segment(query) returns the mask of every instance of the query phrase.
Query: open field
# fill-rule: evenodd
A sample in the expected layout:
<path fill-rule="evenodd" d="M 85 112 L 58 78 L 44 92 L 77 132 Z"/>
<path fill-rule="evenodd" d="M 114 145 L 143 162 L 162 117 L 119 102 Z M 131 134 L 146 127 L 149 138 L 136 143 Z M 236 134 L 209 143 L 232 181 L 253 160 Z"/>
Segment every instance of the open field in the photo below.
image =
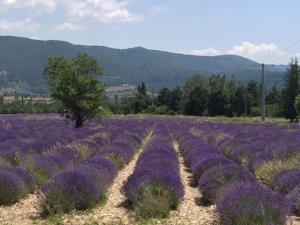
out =
<path fill-rule="evenodd" d="M 52 98 L 48 97 L 23 97 L 23 102 L 26 103 L 30 102 L 35 103 L 43 102 L 44 103 L 49 103 L 49 104 L 54 102 Z M 22 97 L 17 97 L 17 98 L 14 96 L 4 96 L 3 100 L 4 100 L 5 103 L 12 103 L 18 101 L 22 101 Z"/>
<path fill-rule="evenodd" d="M 267 225 L 300 224 L 300 127 L 295 124 L 290 125 L 284 120 L 269 120 L 265 123 L 258 123 L 258 119 L 243 118 L 239 119 L 182 117 L 127 116 L 118 116 L 105 119 L 101 121 L 93 120 L 87 121 L 82 129 L 73 129 L 72 124 L 54 115 L 29 116 L 9 115 L 0 117 L 0 206 L 0 224 L 10 225 L 19 224 L 68 224 L 96 225 L 131 224 L 218 225 Z"/>

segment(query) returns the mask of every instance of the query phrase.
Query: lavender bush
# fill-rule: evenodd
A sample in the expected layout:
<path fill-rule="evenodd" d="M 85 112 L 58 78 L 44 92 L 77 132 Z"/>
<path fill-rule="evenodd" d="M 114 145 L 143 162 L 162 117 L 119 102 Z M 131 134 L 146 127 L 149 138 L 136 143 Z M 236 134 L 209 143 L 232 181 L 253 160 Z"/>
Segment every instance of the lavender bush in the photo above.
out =
<path fill-rule="evenodd" d="M 43 192 L 45 196 L 43 203 L 43 210 L 44 214 L 48 214 L 53 215 L 59 213 L 63 213 L 68 212 L 74 209 L 81 210 L 86 209 L 92 207 L 99 201 L 100 201 L 102 192 L 91 178 L 85 174 L 81 173 L 78 171 L 67 171 L 62 173 L 57 174 L 52 180 L 43 187 Z"/>
<path fill-rule="evenodd" d="M 265 225 L 285 225 L 289 216 L 291 211 L 291 207 L 288 201 L 281 196 L 257 184 L 252 184 L 240 183 L 232 186 L 227 189 L 217 203 L 217 211 L 219 215 L 220 219 L 220 223 L 223 225 L 258 225 L 256 224 Z"/>
<path fill-rule="evenodd" d="M 300 169 L 293 169 L 285 171 L 284 171 L 275 176 L 272 183 L 272 186 L 274 190 L 281 193 L 286 194 L 293 190 L 296 186 L 300 184 Z"/>
<path fill-rule="evenodd" d="M 228 165 L 223 165 L 214 167 L 205 172 L 201 177 L 199 181 L 199 186 L 200 190 L 204 196 L 205 199 L 213 203 L 215 202 L 219 194 L 222 194 L 223 191 L 226 186 L 238 182 L 250 182 L 254 183 L 257 182 L 255 176 L 252 175 L 252 174 L 238 166 L 234 164 L 226 164 Z"/>
<path fill-rule="evenodd" d="M 172 144 L 172 140 L 168 131 L 164 127 L 160 126 L 154 131 L 150 142 L 146 147 L 146 148 L 139 158 L 135 168 L 134 172 L 127 180 L 124 184 L 121 191 L 133 204 L 133 206 L 138 216 L 143 218 L 160 217 L 168 217 L 170 210 L 175 209 L 178 205 L 184 194 L 184 188 L 180 178 L 179 169 L 179 162 Z"/>
<path fill-rule="evenodd" d="M 206 171 L 215 166 L 230 164 L 233 162 L 220 154 L 214 153 L 210 153 L 202 156 L 202 158 L 201 158 L 192 165 L 192 172 L 195 180 L 198 181 L 200 178 Z"/>
<path fill-rule="evenodd" d="M 300 216 L 300 184 L 298 185 L 292 190 L 287 194 L 287 199 L 288 199 L 292 202 L 293 208 L 293 212 L 298 216 Z"/>
<path fill-rule="evenodd" d="M 10 171 L 8 171 L 4 169 L 0 170 L 0 203 L 1 205 L 5 205 L 12 204 L 24 197 L 28 190 L 22 178 Z"/>

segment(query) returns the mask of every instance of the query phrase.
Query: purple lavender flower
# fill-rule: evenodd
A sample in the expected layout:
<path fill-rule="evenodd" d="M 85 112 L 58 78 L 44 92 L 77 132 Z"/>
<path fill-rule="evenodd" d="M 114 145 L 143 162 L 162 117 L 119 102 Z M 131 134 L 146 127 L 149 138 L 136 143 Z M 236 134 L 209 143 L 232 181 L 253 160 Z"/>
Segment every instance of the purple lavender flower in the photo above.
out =
<path fill-rule="evenodd" d="M 298 216 L 300 216 L 300 184 L 298 184 L 293 190 L 288 193 L 286 197 L 292 202 L 293 208 L 293 212 Z"/>
<path fill-rule="evenodd" d="M 288 217 L 291 212 L 291 205 L 285 198 L 258 184 L 239 183 L 233 185 L 225 190 L 223 195 L 217 202 L 217 211 L 219 215 L 221 224 L 223 225 L 244 224 L 252 224 L 271 225 L 269 224 L 278 225 L 282 225 L 286 224 Z"/>
<path fill-rule="evenodd" d="M 88 176 L 77 171 L 66 171 L 58 174 L 47 183 L 42 189 L 45 196 L 43 204 L 44 212 L 48 214 L 52 214 L 62 212 L 68 212 L 71 210 L 76 209 L 81 210 L 89 208 L 95 205 L 100 199 L 102 193 L 97 184 Z"/>
<path fill-rule="evenodd" d="M 215 166 L 230 164 L 234 163 L 233 162 L 222 155 L 220 154 L 216 154 L 212 153 L 210 154 L 206 154 L 201 157 L 197 162 L 196 160 L 192 166 L 192 172 L 195 179 L 196 180 L 198 181 L 200 178 L 206 171 Z"/>
<path fill-rule="evenodd" d="M 15 174 L 11 172 L 4 170 L 0 170 L 0 203 L 1 205 L 12 204 L 16 202 L 25 196 L 27 190 L 26 185 L 22 179 L 22 178 Z"/>
<path fill-rule="evenodd" d="M 202 193 L 203 194 L 205 199 L 213 203 L 214 203 L 220 191 L 222 192 L 224 188 L 225 187 L 233 183 L 240 182 L 250 182 L 254 183 L 257 182 L 256 178 L 250 173 L 244 169 L 234 164 L 228 164 L 226 165 L 216 166 L 206 171 L 201 177 L 199 181 L 199 188 Z"/>
<path fill-rule="evenodd" d="M 286 194 L 293 190 L 296 186 L 300 184 L 300 169 L 293 169 L 285 171 L 284 171 L 275 176 L 272 183 L 272 186 L 274 190 L 281 193 Z"/>

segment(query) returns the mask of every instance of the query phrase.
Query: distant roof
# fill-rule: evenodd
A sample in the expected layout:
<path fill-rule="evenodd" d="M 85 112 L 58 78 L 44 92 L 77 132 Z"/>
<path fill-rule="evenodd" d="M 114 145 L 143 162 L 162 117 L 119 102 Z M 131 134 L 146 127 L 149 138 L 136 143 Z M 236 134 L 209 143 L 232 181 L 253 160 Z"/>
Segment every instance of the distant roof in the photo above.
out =
<path fill-rule="evenodd" d="M 124 84 L 123 85 L 117 86 L 112 86 L 107 88 L 106 91 L 107 93 L 116 92 L 120 92 L 133 91 L 135 90 L 135 86 L 134 85 Z"/>

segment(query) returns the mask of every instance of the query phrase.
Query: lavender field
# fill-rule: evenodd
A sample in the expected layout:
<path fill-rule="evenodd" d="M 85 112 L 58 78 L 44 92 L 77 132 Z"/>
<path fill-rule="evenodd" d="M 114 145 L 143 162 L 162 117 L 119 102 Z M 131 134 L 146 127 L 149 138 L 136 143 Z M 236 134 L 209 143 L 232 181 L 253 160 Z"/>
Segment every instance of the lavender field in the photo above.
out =
<path fill-rule="evenodd" d="M 250 123 L 227 123 L 184 117 L 137 117 L 125 116 L 86 121 L 83 128 L 74 129 L 70 122 L 54 115 L 29 116 L 9 115 L 0 117 L 0 224 L 150 224 L 269 225 L 300 224 L 300 127 L 296 125 L 283 126 L 272 123 L 260 124 Z"/>

